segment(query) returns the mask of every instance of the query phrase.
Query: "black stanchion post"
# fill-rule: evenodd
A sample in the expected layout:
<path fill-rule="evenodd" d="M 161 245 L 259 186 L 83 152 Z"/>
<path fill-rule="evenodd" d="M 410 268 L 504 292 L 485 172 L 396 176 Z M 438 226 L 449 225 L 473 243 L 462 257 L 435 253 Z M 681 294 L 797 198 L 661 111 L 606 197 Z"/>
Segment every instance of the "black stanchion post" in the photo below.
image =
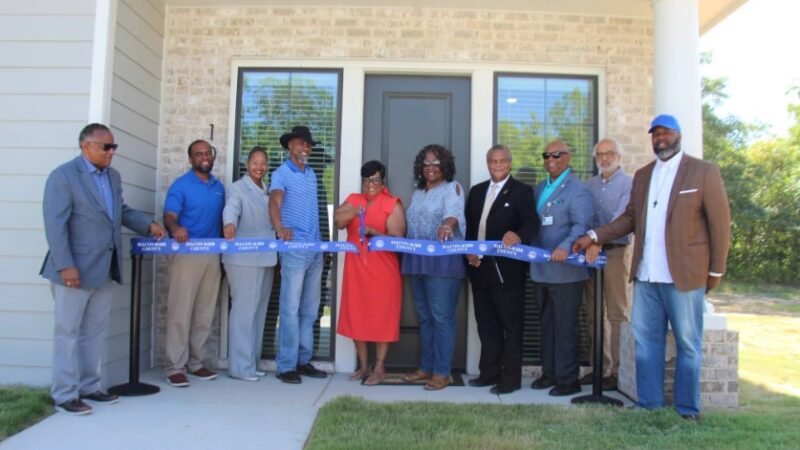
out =
<path fill-rule="evenodd" d="M 137 254 L 132 256 L 131 304 L 130 323 L 129 366 L 129 382 L 109 388 L 109 392 L 121 396 L 139 396 L 150 395 L 160 392 L 160 387 L 139 382 L 139 342 L 141 294 L 141 271 L 143 255 Z"/>
<path fill-rule="evenodd" d="M 603 301 L 603 282 L 604 270 L 601 268 L 595 268 L 595 295 L 594 308 L 593 361 L 593 375 L 592 394 L 573 398 L 571 401 L 573 404 L 594 403 L 616 406 L 621 406 L 624 404 L 619 400 L 604 396 L 602 392 L 603 362 L 603 337 L 604 333 L 603 328 L 603 310 L 604 306 Z"/>

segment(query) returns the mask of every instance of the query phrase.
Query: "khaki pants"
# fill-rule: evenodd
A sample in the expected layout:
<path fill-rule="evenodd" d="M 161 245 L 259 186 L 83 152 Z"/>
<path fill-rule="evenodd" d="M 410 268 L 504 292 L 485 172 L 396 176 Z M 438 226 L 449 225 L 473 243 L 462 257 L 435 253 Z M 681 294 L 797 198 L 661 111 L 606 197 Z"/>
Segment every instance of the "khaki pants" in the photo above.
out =
<path fill-rule="evenodd" d="M 620 332 L 621 322 L 630 322 L 631 312 L 632 284 L 628 282 L 632 255 L 632 245 L 605 250 L 607 257 L 603 287 L 604 314 L 603 331 L 603 376 L 618 375 L 619 366 Z M 587 314 L 590 327 L 590 340 L 592 344 L 590 352 L 590 364 L 593 364 L 594 342 L 595 279 L 593 274 L 587 282 L 585 293 L 587 304 Z"/>
<path fill-rule="evenodd" d="M 193 372 L 203 367 L 203 348 L 210 334 L 221 280 L 220 255 L 203 255 L 177 254 L 170 258 L 171 267 L 170 282 L 168 297 L 166 350 L 167 361 L 166 372 L 168 376 L 177 373 Z"/>

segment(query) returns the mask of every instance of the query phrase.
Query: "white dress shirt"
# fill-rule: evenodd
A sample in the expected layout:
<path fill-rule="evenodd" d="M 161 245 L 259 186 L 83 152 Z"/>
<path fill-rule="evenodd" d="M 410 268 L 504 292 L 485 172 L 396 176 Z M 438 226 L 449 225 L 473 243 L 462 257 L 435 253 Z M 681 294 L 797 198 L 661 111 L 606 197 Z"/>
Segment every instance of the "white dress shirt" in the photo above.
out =
<path fill-rule="evenodd" d="M 670 195 L 678 169 L 683 156 L 682 151 L 666 162 L 659 159 L 656 160 L 650 183 L 646 205 L 646 223 L 642 261 L 639 266 L 636 278 L 642 281 L 662 283 L 674 283 L 669 270 L 666 248 L 666 228 L 667 212 Z"/>
<path fill-rule="evenodd" d="M 494 198 L 491 199 L 490 205 L 492 204 L 497 195 L 501 192 L 503 187 L 510 177 L 510 173 L 506 178 L 496 183 L 490 180 L 489 179 L 490 183 L 487 189 L 487 197 L 492 191 L 492 186 L 497 186 L 494 190 Z M 486 198 L 485 201 L 486 203 Z"/>

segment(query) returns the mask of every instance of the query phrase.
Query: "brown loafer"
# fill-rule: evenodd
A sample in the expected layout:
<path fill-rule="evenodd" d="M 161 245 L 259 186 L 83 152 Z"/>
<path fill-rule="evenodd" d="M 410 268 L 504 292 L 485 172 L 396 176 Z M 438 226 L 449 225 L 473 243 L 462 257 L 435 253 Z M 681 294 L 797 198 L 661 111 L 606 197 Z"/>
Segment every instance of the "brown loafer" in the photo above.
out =
<path fill-rule="evenodd" d="M 443 389 L 449 385 L 450 380 L 449 376 L 433 375 L 431 379 L 427 383 L 424 388 L 425 390 L 432 391 L 439 390 Z"/>
<path fill-rule="evenodd" d="M 427 380 L 431 379 L 431 374 L 418 369 L 414 372 L 406 375 L 403 377 L 404 381 L 409 382 L 414 382 Z"/>

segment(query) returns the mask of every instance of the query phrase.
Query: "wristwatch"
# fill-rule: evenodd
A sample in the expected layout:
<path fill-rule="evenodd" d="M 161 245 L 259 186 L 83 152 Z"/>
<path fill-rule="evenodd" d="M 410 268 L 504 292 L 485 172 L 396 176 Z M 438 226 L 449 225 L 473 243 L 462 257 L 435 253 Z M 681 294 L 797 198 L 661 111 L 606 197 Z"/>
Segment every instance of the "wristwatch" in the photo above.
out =
<path fill-rule="evenodd" d="M 591 229 L 586 232 L 586 235 L 590 237 L 590 238 L 594 243 L 598 243 L 598 239 L 597 235 L 594 230 L 591 230 Z"/>

